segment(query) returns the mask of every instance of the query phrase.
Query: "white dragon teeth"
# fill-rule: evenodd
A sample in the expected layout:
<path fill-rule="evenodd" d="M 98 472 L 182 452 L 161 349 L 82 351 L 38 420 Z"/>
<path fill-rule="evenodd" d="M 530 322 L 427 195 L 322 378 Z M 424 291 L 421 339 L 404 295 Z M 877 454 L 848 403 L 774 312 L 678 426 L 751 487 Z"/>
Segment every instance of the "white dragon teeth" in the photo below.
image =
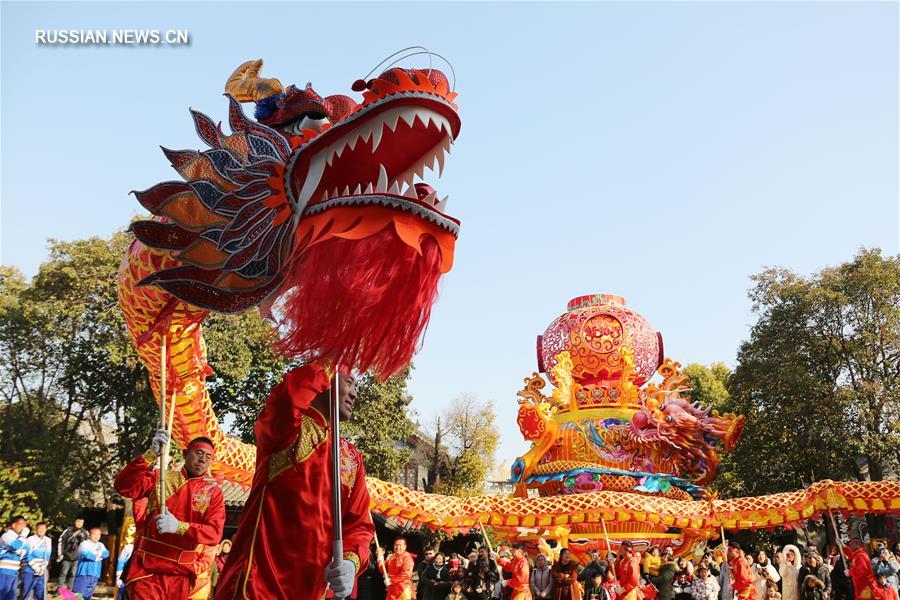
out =
<path fill-rule="evenodd" d="M 378 180 L 375 187 L 375 192 L 386 192 L 388 184 L 388 178 L 386 170 L 383 164 L 379 164 L 379 173 Z"/>
<path fill-rule="evenodd" d="M 435 207 L 436 210 L 442 213 L 445 213 L 446 211 L 447 204 L 450 196 L 446 196 L 438 202 Z"/>
<path fill-rule="evenodd" d="M 381 141 L 383 132 L 383 128 L 380 123 L 376 123 L 376 125 L 374 128 L 373 139 L 372 150 L 373 154 L 377 149 Z"/>
<path fill-rule="evenodd" d="M 411 128 L 428 129 L 433 133 L 435 129 L 440 133 L 438 142 L 414 164 L 401 174 L 390 177 L 383 163 L 379 165 L 377 182 L 357 183 L 353 189 L 348 184 L 341 190 L 339 186 L 321 193 L 320 201 L 353 195 L 389 194 L 418 200 L 418 195 L 414 183 L 416 177 L 422 179 L 427 168 L 442 176 L 446 158 L 446 154 L 450 153 L 453 142 L 450 121 L 442 115 L 430 109 L 402 106 L 390 109 L 332 143 L 327 148 L 311 159 L 309 171 L 299 194 L 298 205 L 305 206 L 319 185 L 326 168 L 334 166 L 334 162 L 346 152 L 356 150 L 360 142 L 371 142 L 370 152 L 374 154 L 384 140 L 385 131 L 391 136 L 402 123 Z M 430 194 L 421 201 L 441 212 L 446 209 L 447 197 L 438 200 L 435 194 Z"/>

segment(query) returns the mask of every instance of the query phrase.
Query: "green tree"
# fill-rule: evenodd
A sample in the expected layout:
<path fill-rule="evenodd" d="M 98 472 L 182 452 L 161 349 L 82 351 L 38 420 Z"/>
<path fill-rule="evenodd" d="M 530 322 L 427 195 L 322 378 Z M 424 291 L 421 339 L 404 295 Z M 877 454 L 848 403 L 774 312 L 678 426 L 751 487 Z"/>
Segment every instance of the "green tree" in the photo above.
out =
<path fill-rule="evenodd" d="M 882 478 L 887 470 L 897 466 L 900 447 L 900 257 L 883 257 L 879 250 L 863 250 L 850 262 L 804 277 L 784 269 L 768 269 L 753 278 L 756 284 L 749 294 L 759 318 L 738 354 L 738 365 L 728 383 L 730 397 L 724 408 L 747 416 L 742 442 L 723 462 L 723 493 L 731 495 L 754 495 L 790 490 L 817 479 Z"/>
<path fill-rule="evenodd" d="M 0 522 L 8 523 L 13 516 L 22 515 L 31 523 L 39 522 L 43 517 L 37 501 L 37 496 L 33 490 L 29 489 L 27 483 L 34 471 L 33 467 L 17 464 L 8 464 L 0 459 Z"/>
<path fill-rule="evenodd" d="M 683 368 L 684 374 L 688 376 L 691 386 L 691 399 L 704 407 L 723 412 L 723 408 L 728 406 L 730 399 L 728 388 L 732 374 L 730 369 L 723 362 L 716 362 L 707 367 L 698 363 L 692 363 Z"/>
<path fill-rule="evenodd" d="M 36 492 L 37 504 L 52 522 L 67 521 L 82 505 L 115 507 L 116 499 L 111 479 L 123 463 L 144 449 L 158 420 L 158 409 L 150 393 L 147 373 L 134 351 L 116 297 L 117 270 L 131 238 L 123 232 L 106 239 L 96 238 L 66 242 L 50 241 L 50 254 L 30 283 L 17 269 L 0 267 L 0 401 L 3 407 L 0 422 L 0 461 L 26 465 L 19 483 Z M 209 362 L 221 374 L 210 386 L 216 407 L 241 427 L 248 399 L 265 395 L 266 382 L 279 378 L 284 363 L 267 351 L 273 328 L 255 315 L 210 318 L 204 326 L 210 349 Z"/>
<path fill-rule="evenodd" d="M 403 443 L 415 432 L 415 425 L 408 416 L 408 408 L 411 398 L 407 390 L 407 384 L 412 368 L 410 367 L 400 374 L 380 383 L 371 373 L 363 374 L 357 382 L 357 398 L 352 415 L 341 432 L 356 445 L 364 457 L 367 474 L 388 481 L 394 480 L 410 458 L 411 452 Z"/>
<path fill-rule="evenodd" d="M 484 485 L 488 471 L 493 468 L 495 451 L 499 442 L 499 435 L 492 403 L 488 402 L 480 402 L 473 394 L 462 394 L 454 400 L 449 409 L 438 423 L 437 431 L 448 446 L 448 462 L 445 475 L 440 479 L 436 492 L 461 496 L 477 495 L 483 493 Z"/>

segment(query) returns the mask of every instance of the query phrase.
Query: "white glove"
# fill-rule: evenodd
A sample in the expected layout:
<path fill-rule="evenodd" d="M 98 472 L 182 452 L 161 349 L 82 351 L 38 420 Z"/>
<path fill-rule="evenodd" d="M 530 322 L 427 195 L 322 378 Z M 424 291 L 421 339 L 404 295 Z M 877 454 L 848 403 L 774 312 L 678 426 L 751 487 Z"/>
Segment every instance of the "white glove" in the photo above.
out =
<path fill-rule="evenodd" d="M 151 451 L 158 455 L 161 455 L 162 451 L 169 439 L 168 432 L 164 429 L 158 429 L 155 434 L 151 442 Z"/>
<path fill-rule="evenodd" d="M 155 518 L 156 525 L 158 533 L 162 534 L 169 533 L 176 533 L 177 530 L 180 523 L 169 511 L 164 514 L 158 515 Z"/>
<path fill-rule="evenodd" d="M 356 566 L 352 561 L 346 560 L 329 563 L 324 572 L 324 578 L 337 598 L 341 599 L 349 597 L 353 589 L 356 572 Z"/>
<path fill-rule="evenodd" d="M 385 575 L 384 579 L 384 583 L 386 587 L 391 585 L 391 581 L 389 577 Z"/>
<path fill-rule="evenodd" d="M 117 577 L 116 584 L 117 589 L 123 587 L 123 581 Z"/>
<path fill-rule="evenodd" d="M 18 550 L 14 553 L 20 557 L 24 557 L 27 553 L 27 549 L 23 548 Z"/>
<path fill-rule="evenodd" d="M 30 532 L 29 528 L 26 525 L 20 533 L 19 536 L 20 539 L 25 539 L 29 536 Z"/>

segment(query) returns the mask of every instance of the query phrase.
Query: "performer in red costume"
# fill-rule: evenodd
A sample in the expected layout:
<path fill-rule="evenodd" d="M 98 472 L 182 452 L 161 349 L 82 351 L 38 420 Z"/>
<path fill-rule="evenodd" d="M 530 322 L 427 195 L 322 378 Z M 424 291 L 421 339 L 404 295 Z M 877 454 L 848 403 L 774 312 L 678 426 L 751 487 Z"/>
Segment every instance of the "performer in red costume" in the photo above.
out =
<path fill-rule="evenodd" d="M 862 543 L 858 540 L 854 539 L 846 546 L 850 552 L 850 562 L 849 575 L 852 580 L 856 600 L 881 600 L 882 596 L 882 591 L 877 587 L 871 561 Z M 837 566 L 834 568 L 841 568 Z"/>
<path fill-rule="evenodd" d="M 733 542 L 729 542 L 727 553 L 729 569 L 732 579 L 732 585 L 735 595 L 735 600 L 755 600 L 755 591 L 753 585 L 753 577 L 748 563 L 738 543 Z"/>
<path fill-rule="evenodd" d="M 616 566 L 616 573 L 619 583 L 623 590 L 622 595 L 622 600 L 639 600 L 643 598 L 643 593 L 640 587 L 640 572 L 641 558 L 634 549 L 631 543 L 626 541 L 621 544 L 619 561 Z"/>
<path fill-rule="evenodd" d="M 374 534 L 362 458 L 358 450 L 346 440 L 340 440 L 342 513 L 344 560 L 332 565 L 332 486 L 329 464 L 331 439 L 328 433 L 328 409 L 330 398 L 330 378 L 320 366 L 310 364 L 291 370 L 271 392 L 255 424 L 257 444 L 256 468 L 249 498 L 245 506 L 229 558 L 216 588 L 216 597 L 221 600 L 244 599 L 266 600 L 297 599 L 321 600 L 326 592 L 326 583 L 338 598 L 349 597 L 361 567 L 368 564 L 370 543 Z M 349 374 L 341 373 L 339 415 L 342 420 L 350 417 L 356 398 L 355 381 Z"/>
<path fill-rule="evenodd" d="M 394 540 L 394 553 L 385 561 L 382 548 L 378 548 L 378 561 L 384 565 L 387 575 L 385 582 L 387 589 L 386 600 L 411 600 L 412 594 L 411 578 L 413 573 L 414 563 L 412 556 L 406 550 L 406 538 L 399 537 Z"/>
<path fill-rule="evenodd" d="M 222 490 L 207 473 L 214 457 L 214 447 L 209 439 L 202 437 L 192 440 L 184 452 L 184 465 L 182 469 L 168 471 L 166 481 L 168 492 L 165 514 L 160 514 L 157 492 L 158 471 L 153 468 L 158 455 L 167 444 L 168 436 L 165 430 L 158 430 L 154 438 L 150 450 L 130 462 L 117 476 L 114 483 L 116 490 L 124 497 L 147 502 L 145 515 L 141 518 L 125 583 L 128 598 L 138 600 L 163 598 L 177 600 L 189 598 L 190 591 L 198 576 L 210 567 L 203 554 L 206 547 L 215 546 L 221 540 L 225 519 L 225 509 Z"/>
<path fill-rule="evenodd" d="M 511 591 L 510 600 L 532 600 L 532 595 L 530 589 L 530 566 L 527 558 L 525 554 L 525 543 L 517 542 L 512 545 L 513 559 L 498 559 L 498 562 L 504 570 L 512 572 L 512 577 L 506 582 Z"/>

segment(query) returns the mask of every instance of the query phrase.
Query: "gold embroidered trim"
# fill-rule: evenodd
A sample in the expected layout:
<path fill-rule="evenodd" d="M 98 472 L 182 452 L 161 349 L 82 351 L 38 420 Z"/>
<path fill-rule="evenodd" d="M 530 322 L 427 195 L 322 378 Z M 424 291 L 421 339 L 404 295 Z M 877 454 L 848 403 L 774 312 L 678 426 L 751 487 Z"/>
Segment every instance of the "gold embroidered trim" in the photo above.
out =
<path fill-rule="evenodd" d="M 319 445 L 327 439 L 327 431 L 325 427 L 309 415 L 302 415 L 301 420 L 299 434 L 288 447 L 271 455 L 269 463 L 269 481 L 289 467 L 294 463 L 301 463 L 308 459 Z"/>
<path fill-rule="evenodd" d="M 166 484 L 166 499 L 171 498 L 178 489 L 187 482 L 187 480 L 180 469 L 173 471 L 167 471 Z M 153 510 L 159 508 L 158 504 L 159 500 L 159 480 L 157 480 L 157 485 L 155 485 L 155 493 L 149 497 L 147 509 L 148 514 Z"/>
<path fill-rule="evenodd" d="M 354 552 L 344 552 L 344 559 L 352 562 L 355 566 L 355 571 L 358 575 L 360 570 L 360 557 Z"/>
<path fill-rule="evenodd" d="M 175 532 L 175 533 L 179 535 L 183 535 L 189 530 L 190 526 L 190 524 L 186 522 L 179 522 L 179 524 Z"/>
<path fill-rule="evenodd" d="M 142 455 L 143 459 L 147 462 L 152 464 L 158 459 L 158 455 L 152 450 L 146 450 Z"/>

